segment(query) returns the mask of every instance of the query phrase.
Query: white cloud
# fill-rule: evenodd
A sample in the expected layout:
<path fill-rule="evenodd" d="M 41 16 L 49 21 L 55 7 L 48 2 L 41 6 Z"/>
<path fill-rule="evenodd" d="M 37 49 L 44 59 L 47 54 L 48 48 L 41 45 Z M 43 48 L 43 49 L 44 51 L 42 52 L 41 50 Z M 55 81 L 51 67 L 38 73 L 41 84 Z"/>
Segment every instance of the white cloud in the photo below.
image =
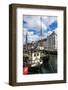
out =
<path fill-rule="evenodd" d="M 39 40 L 39 36 L 37 35 L 32 35 L 28 37 L 28 41 L 30 42 Z"/>
<path fill-rule="evenodd" d="M 31 31 L 30 33 L 27 28 L 24 28 L 24 37 L 27 33 L 28 37 L 29 35 L 33 35 L 35 33 Z"/>
<path fill-rule="evenodd" d="M 30 28 L 35 28 L 40 29 L 40 24 L 41 26 L 40 20 L 40 16 L 24 16 L 24 19 L 27 23 L 27 27 Z"/>
<path fill-rule="evenodd" d="M 25 43 L 26 38 L 26 34 L 27 32 L 27 36 L 28 42 L 32 43 L 30 42 L 35 41 L 39 39 L 39 37 L 36 33 L 35 35 L 34 32 L 30 31 L 29 33 L 28 29 L 24 28 L 24 35 L 23 42 Z"/>
<path fill-rule="evenodd" d="M 45 30 L 47 29 L 47 27 L 42 21 L 41 23 L 41 28 Z"/>
<path fill-rule="evenodd" d="M 48 31 L 48 37 L 51 33 L 52 35 L 52 31 Z"/>
<path fill-rule="evenodd" d="M 48 26 L 56 20 L 57 20 L 57 17 L 56 16 L 52 17 L 54 16 L 42 16 L 42 19 L 40 18 L 41 16 L 24 16 L 24 19 L 26 23 L 26 25 L 28 29 L 32 29 L 41 30 L 41 28 L 45 30 L 49 27 Z"/>
<path fill-rule="evenodd" d="M 35 41 L 40 39 L 40 35 L 39 37 L 36 33 L 35 35 L 33 31 L 28 32 L 30 31 L 27 30 L 31 29 L 35 30 L 33 29 L 37 30 L 41 30 L 41 27 L 43 31 L 44 30 L 43 32 L 43 38 L 45 38 L 52 33 L 52 31 L 48 31 L 48 32 L 49 33 L 45 32 L 44 31 L 47 30 L 48 26 L 56 20 L 57 20 L 57 17 L 43 16 L 42 15 L 42 20 L 41 22 L 40 16 L 24 16 L 24 19 L 26 23 L 25 23 L 27 27 L 24 28 L 24 43 L 25 41 L 26 32 L 28 35 L 28 42 L 30 42 Z M 56 32 L 57 32 L 57 31 L 56 30 Z"/>
<path fill-rule="evenodd" d="M 48 34 L 47 32 L 45 33 L 43 33 L 43 38 L 47 38 Z"/>
<path fill-rule="evenodd" d="M 57 28 L 54 30 L 57 35 L 58 33 L 58 29 Z"/>
<path fill-rule="evenodd" d="M 41 28 L 46 30 L 47 28 L 46 24 L 42 21 L 41 20 L 40 16 L 32 16 L 28 17 L 27 19 L 27 17 L 23 19 L 27 22 L 26 26 L 27 24 L 28 29 L 32 29 L 41 30 Z"/>
<path fill-rule="evenodd" d="M 52 23 L 57 20 L 57 17 L 55 16 L 43 16 L 42 19 L 43 22 L 47 27 Z"/>
<path fill-rule="evenodd" d="M 24 34 L 25 36 L 28 31 L 27 28 L 24 28 L 23 30 L 24 32 Z"/>
<path fill-rule="evenodd" d="M 35 33 L 31 31 L 31 32 L 26 33 L 29 35 L 27 36 L 31 36 Z"/>

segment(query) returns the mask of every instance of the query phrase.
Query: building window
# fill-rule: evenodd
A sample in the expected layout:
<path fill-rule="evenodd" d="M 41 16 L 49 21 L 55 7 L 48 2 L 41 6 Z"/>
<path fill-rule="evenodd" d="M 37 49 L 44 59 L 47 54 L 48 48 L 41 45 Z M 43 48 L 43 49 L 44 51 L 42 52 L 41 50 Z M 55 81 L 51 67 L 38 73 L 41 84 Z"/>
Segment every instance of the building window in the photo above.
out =
<path fill-rule="evenodd" d="M 36 56 L 36 53 L 33 55 Z"/>
<path fill-rule="evenodd" d="M 37 53 L 37 56 L 39 56 L 39 53 Z"/>

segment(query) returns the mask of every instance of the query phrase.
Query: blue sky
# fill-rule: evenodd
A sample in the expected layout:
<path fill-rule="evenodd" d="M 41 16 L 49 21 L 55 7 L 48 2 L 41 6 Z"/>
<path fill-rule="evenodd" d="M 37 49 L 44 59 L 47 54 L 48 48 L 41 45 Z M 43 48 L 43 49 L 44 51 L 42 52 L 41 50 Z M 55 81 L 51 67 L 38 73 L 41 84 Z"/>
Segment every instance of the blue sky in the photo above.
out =
<path fill-rule="evenodd" d="M 25 42 L 26 33 L 28 36 L 28 42 L 32 43 L 30 42 L 40 40 L 41 36 L 40 38 L 40 30 L 42 29 L 43 38 L 45 38 L 49 35 L 54 31 L 56 31 L 56 29 L 58 26 L 57 21 L 57 17 L 55 16 L 34 16 L 28 15 L 24 15 L 23 18 L 23 23 L 24 37 L 24 44 Z"/>

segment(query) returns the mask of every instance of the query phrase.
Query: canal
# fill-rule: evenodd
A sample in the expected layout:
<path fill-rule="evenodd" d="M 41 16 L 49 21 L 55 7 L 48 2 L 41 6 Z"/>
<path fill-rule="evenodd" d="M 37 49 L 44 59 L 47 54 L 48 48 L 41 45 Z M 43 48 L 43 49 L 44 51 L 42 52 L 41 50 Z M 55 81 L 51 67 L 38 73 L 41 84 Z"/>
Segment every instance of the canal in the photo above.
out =
<path fill-rule="evenodd" d="M 29 74 L 44 74 L 53 73 L 57 73 L 57 54 L 52 54 L 54 53 L 48 55 L 50 56 L 47 58 L 43 58 L 43 64 L 41 65 L 37 65 L 39 66 L 29 68 L 28 73 Z"/>

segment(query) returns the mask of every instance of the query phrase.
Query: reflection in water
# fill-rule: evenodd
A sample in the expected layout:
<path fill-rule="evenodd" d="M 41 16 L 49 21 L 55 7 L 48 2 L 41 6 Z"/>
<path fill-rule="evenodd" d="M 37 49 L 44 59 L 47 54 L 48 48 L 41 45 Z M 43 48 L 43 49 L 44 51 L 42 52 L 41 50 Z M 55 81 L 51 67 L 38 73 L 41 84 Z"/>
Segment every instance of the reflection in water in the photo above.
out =
<path fill-rule="evenodd" d="M 41 74 L 53 73 L 57 73 L 57 55 L 51 54 L 49 54 L 49 57 L 45 58 L 43 58 L 43 64 L 38 66 L 29 68 L 28 74 L 39 74 L 43 73 Z"/>
<path fill-rule="evenodd" d="M 49 64 L 49 65 L 51 68 L 53 72 L 57 72 L 57 55 L 50 55 Z"/>

